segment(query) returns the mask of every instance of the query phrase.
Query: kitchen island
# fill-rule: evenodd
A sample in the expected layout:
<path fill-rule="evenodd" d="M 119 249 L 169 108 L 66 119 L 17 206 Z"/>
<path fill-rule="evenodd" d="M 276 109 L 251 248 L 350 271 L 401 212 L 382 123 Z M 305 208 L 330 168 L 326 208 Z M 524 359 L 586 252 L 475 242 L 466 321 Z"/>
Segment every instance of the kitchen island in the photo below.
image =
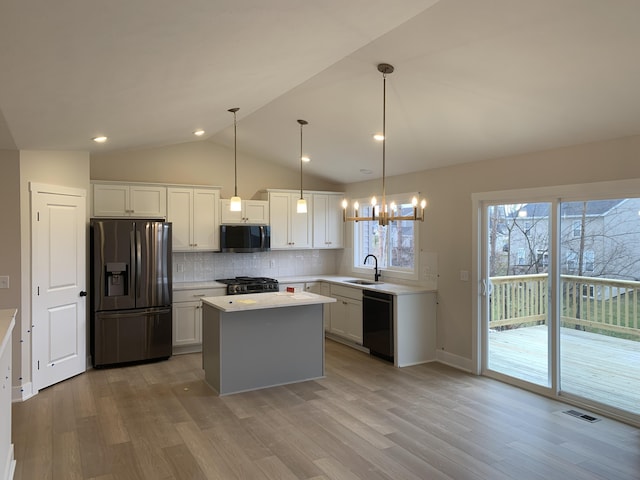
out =
<path fill-rule="evenodd" d="M 324 375 L 324 345 L 323 304 L 335 302 L 335 299 L 307 292 L 272 292 L 244 295 L 229 295 L 203 298 L 202 354 L 206 382 L 221 395 L 241 392 L 319 378 Z"/>

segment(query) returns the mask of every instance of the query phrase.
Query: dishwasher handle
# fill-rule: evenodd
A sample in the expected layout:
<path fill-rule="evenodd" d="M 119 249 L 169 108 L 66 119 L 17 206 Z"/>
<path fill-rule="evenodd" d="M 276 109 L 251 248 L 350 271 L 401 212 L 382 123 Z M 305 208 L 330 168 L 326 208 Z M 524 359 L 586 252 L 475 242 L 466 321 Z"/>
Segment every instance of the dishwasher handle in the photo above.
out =
<path fill-rule="evenodd" d="M 389 302 L 393 302 L 393 295 L 388 293 L 381 292 L 373 290 L 369 290 L 365 289 L 363 292 L 363 299 L 365 298 L 374 299 L 380 301 Z"/>

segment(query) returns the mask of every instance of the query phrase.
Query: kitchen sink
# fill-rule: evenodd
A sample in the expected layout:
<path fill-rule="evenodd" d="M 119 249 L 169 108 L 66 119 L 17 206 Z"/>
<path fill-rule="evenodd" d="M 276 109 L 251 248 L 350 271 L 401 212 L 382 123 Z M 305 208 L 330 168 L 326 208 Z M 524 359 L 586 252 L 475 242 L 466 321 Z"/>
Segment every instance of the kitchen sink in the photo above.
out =
<path fill-rule="evenodd" d="M 345 282 L 350 283 L 362 285 L 377 285 L 385 283 L 383 282 L 378 282 L 360 279 L 353 279 L 349 280 L 345 280 Z"/>

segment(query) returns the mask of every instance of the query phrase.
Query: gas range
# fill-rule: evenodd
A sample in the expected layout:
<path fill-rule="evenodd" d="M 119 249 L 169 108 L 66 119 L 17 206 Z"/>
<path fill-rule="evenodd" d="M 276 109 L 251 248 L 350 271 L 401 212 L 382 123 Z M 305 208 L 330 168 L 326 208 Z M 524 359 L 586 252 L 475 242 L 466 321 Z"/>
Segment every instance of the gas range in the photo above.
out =
<path fill-rule="evenodd" d="M 264 277 L 251 277 L 241 276 L 239 277 L 224 279 L 217 279 L 216 281 L 227 285 L 227 294 L 230 295 L 255 293 L 272 292 L 276 292 L 279 290 L 278 281 L 275 279 Z"/>

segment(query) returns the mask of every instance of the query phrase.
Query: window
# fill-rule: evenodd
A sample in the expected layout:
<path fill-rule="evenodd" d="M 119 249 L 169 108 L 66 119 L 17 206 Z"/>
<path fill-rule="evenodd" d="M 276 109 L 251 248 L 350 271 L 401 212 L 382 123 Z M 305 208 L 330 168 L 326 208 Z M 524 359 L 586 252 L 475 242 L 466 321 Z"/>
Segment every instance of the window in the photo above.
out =
<path fill-rule="evenodd" d="M 573 237 L 577 238 L 581 237 L 582 231 L 582 225 L 580 220 L 574 220 L 572 225 Z"/>
<path fill-rule="evenodd" d="M 584 271 L 586 272 L 590 272 L 590 273 L 594 272 L 595 256 L 595 252 L 592 250 L 586 250 L 583 255 L 583 263 Z"/>
<path fill-rule="evenodd" d="M 418 270 L 417 266 L 418 258 L 416 246 L 418 242 L 418 229 L 415 221 L 395 221 L 386 226 L 380 226 L 378 222 L 366 221 L 353 223 L 354 231 L 354 257 L 353 262 L 354 270 L 366 269 L 367 274 L 374 264 L 371 260 L 365 265 L 363 261 L 367 254 L 374 254 L 378 260 L 378 269 L 385 270 L 385 274 L 393 277 L 416 278 Z M 412 197 L 410 195 L 399 195 L 395 198 L 390 196 L 386 199 L 389 203 L 394 199 L 398 204 L 398 215 L 412 215 L 414 210 L 411 203 L 398 203 Z M 361 216 L 371 216 L 371 206 L 367 204 L 361 208 Z"/>
<path fill-rule="evenodd" d="M 573 273 L 577 271 L 578 265 L 578 257 L 577 253 L 571 251 L 567 251 L 566 254 L 566 266 L 568 273 Z"/>
<path fill-rule="evenodd" d="M 517 265 L 526 265 L 526 258 L 525 249 L 523 248 L 518 248 L 517 253 Z"/>
<path fill-rule="evenodd" d="M 540 250 L 538 250 L 537 253 L 537 262 L 539 266 L 544 267 L 548 267 L 549 265 L 549 257 L 548 252 Z"/>

